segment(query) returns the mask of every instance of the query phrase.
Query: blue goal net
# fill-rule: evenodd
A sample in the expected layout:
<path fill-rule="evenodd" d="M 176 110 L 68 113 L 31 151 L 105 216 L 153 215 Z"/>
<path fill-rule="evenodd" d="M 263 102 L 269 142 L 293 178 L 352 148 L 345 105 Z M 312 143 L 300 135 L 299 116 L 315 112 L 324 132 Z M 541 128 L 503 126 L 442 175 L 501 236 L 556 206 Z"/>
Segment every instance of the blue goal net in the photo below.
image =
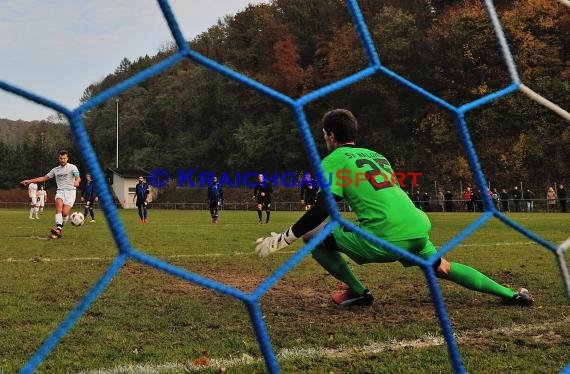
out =
<path fill-rule="evenodd" d="M 458 347 L 432 265 L 493 217 L 547 249 L 556 259 L 570 301 L 569 278 L 565 255 L 570 244 L 570 240 L 557 246 L 519 224 L 497 210 L 487 194 L 483 194 L 485 212 L 461 232 L 440 247 L 436 257 L 424 260 L 410 254 L 361 229 L 341 216 L 336 203 L 327 188 L 327 200 L 331 214 L 331 220 L 319 234 L 282 264 L 250 294 L 180 268 L 133 248 L 120 219 L 95 152 L 90 142 L 82 117 L 84 113 L 113 98 L 130 88 L 141 83 L 186 59 L 231 79 L 287 106 L 296 122 L 313 171 L 322 175 L 321 160 L 305 114 L 305 106 L 334 92 L 352 85 L 374 75 L 382 75 L 425 98 L 454 116 L 459 134 L 468 156 L 477 186 L 483 191 L 487 190 L 487 183 L 470 136 L 469 127 L 465 119 L 465 113 L 517 91 L 522 93 L 561 116 L 570 120 L 568 112 L 535 92 L 521 81 L 498 15 L 491 0 L 484 0 L 488 18 L 497 39 L 497 53 L 501 54 L 510 78 L 510 83 L 501 89 L 459 106 L 453 105 L 386 67 L 382 63 L 356 0 L 347 0 L 346 5 L 358 34 L 367 59 L 367 66 L 359 71 L 296 99 L 282 93 L 216 62 L 191 49 L 167 0 L 157 0 L 177 46 L 175 52 L 158 63 L 115 85 L 96 95 L 76 108 L 70 109 L 18 86 L 0 80 L 1 89 L 50 108 L 65 115 L 70 122 L 72 134 L 86 164 L 97 184 L 106 187 L 100 189 L 100 205 L 108 221 L 108 225 L 118 249 L 116 256 L 104 274 L 37 350 L 21 369 L 21 373 L 31 373 L 36 369 L 106 288 L 128 260 L 134 260 L 188 281 L 242 301 L 247 308 L 268 372 L 279 373 L 280 369 L 261 310 L 260 299 L 286 274 L 302 260 L 336 227 L 340 225 L 355 231 L 368 240 L 398 253 L 421 268 L 425 275 L 446 344 L 453 371 L 457 373 L 465 372 Z M 561 371 L 570 374 L 570 363 Z M 560 0 L 561 4 L 568 5 L 566 0 Z"/>

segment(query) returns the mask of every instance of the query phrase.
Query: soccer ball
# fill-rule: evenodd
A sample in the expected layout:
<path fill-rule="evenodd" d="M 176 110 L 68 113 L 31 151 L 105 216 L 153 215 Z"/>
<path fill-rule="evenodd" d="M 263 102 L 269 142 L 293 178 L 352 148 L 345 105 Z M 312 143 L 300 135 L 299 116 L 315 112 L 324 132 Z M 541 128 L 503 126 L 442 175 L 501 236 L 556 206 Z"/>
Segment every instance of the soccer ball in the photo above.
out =
<path fill-rule="evenodd" d="M 85 219 L 83 214 L 79 212 L 73 212 L 70 217 L 70 223 L 74 226 L 81 226 L 84 222 Z"/>

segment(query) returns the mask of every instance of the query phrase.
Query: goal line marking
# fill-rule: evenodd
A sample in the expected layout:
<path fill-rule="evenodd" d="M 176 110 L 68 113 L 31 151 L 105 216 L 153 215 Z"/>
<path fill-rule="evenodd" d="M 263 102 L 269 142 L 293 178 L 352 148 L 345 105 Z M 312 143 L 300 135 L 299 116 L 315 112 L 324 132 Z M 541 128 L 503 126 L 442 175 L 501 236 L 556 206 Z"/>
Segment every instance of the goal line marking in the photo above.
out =
<path fill-rule="evenodd" d="M 277 358 L 282 361 L 295 360 L 305 358 L 333 358 L 344 357 L 355 354 L 364 355 L 376 354 L 382 352 L 409 349 L 420 349 L 438 346 L 443 346 L 445 342 L 442 336 L 437 334 L 427 334 L 420 338 L 407 340 L 376 341 L 360 346 L 345 346 L 337 348 L 311 348 L 283 349 L 277 353 Z M 231 358 L 210 358 L 207 365 L 197 365 L 190 361 L 183 363 L 145 364 L 130 364 L 109 368 L 84 371 L 80 374 L 153 374 L 198 372 L 205 370 L 217 369 L 217 370 L 233 368 L 250 364 L 263 362 L 262 358 L 256 358 L 244 353 L 241 357 Z M 531 325 L 515 325 L 487 330 L 468 331 L 454 334 L 459 344 L 478 339 L 491 337 L 496 335 L 509 336 L 513 335 L 539 333 L 563 326 L 570 323 L 570 316 L 561 320 Z"/>

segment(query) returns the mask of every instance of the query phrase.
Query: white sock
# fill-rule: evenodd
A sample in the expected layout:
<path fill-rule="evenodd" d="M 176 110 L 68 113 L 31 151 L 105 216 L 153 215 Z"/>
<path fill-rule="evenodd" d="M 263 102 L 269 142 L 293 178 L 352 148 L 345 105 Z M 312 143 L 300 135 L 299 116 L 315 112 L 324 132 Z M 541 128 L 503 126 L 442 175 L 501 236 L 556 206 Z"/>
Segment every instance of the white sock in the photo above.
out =
<path fill-rule="evenodd" d="M 34 208 L 32 207 L 31 206 L 29 214 L 29 218 L 33 218 L 33 212 Z"/>
<path fill-rule="evenodd" d="M 60 213 L 56 213 L 55 216 L 55 221 L 56 225 L 63 226 L 63 215 Z"/>

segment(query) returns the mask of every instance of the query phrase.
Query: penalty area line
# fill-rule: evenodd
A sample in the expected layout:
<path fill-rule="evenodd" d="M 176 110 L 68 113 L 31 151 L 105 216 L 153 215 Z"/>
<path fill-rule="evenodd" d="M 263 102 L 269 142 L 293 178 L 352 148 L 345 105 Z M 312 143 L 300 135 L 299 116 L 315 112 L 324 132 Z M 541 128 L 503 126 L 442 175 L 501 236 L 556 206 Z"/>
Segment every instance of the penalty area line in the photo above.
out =
<path fill-rule="evenodd" d="M 10 257 L 0 260 L 0 263 L 35 262 L 70 262 L 93 261 L 113 261 L 116 257 L 104 257 L 79 257 L 59 258 L 39 257 L 35 257 L 24 259 L 19 259 Z M 184 254 L 178 254 L 161 257 L 154 254 L 149 254 L 160 259 L 195 258 L 220 257 L 231 256 L 253 256 L 253 248 L 251 252 L 241 252 L 237 251 L 225 253 Z M 504 242 L 488 243 L 466 244 L 460 244 L 455 247 L 487 247 L 510 246 L 533 245 L 537 245 L 539 244 L 533 241 L 527 242 Z M 292 254 L 296 251 L 280 251 L 281 254 Z M 41 238 L 35 236 L 33 239 L 37 240 Z M 50 240 L 46 238 L 45 240 Z"/>

